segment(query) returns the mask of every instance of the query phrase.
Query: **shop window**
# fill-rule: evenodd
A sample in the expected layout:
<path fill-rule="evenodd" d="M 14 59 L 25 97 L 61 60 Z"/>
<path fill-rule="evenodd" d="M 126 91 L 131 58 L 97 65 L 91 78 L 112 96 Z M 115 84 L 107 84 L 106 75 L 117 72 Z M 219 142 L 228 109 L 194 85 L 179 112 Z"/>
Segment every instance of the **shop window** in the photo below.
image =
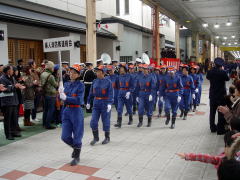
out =
<path fill-rule="evenodd" d="M 132 61 L 133 57 L 131 56 L 120 56 L 120 62 L 128 63 L 128 62 Z"/>

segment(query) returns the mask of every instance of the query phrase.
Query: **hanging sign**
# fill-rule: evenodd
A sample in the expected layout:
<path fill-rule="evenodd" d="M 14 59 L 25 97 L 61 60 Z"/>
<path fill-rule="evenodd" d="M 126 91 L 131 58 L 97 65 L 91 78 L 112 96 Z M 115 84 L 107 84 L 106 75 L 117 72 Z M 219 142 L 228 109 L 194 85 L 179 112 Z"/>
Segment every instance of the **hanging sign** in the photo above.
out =
<path fill-rule="evenodd" d="M 62 37 L 58 38 L 44 39 L 43 42 L 44 52 L 50 52 L 63 51 L 70 50 L 74 49 L 74 41 L 72 37 Z"/>

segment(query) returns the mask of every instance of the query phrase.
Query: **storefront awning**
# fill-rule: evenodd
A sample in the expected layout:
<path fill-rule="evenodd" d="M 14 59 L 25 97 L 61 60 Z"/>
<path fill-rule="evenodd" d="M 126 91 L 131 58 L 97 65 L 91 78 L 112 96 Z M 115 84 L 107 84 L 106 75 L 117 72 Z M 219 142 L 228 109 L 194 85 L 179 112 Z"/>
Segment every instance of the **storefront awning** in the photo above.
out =
<path fill-rule="evenodd" d="M 86 30 L 86 23 L 84 22 L 76 21 L 68 19 L 66 19 L 41 13 L 23 9 L 10 6 L 6 5 L 0 4 L 0 20 L 3 21 L 10 21 L 19 23 L 24 24 L 38 26 L 49 27 L 72 31 L 77 32 L 85 32 Z M 104 36 L 115 39 L 116 37 L 115 35 L 110 32 L 106 30 L 102 30 L 97 32 L 98 35 L 103 36 Z"/>

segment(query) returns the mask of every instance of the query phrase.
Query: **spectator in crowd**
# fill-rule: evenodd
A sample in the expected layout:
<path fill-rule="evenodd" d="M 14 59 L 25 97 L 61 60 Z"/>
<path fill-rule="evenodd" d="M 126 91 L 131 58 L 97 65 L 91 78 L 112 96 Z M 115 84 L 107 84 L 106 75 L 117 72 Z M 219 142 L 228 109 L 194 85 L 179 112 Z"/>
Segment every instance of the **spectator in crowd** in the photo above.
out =
<path fill-rule="evenodd" d="M 224 116 L 224 117 L 229 124 L 233 118 L 240 117 L 240 80 L 238 80 L 235 85 L 236 89 L 235 90 L 235 98 L 232 100 L 234 101 L 232 106 L 232 110 L 231 110 L 226 106 L 220 106 L 218 107 L 218 111 L 222 113 Z"/>
<path fill-rule="evenodd" d="M 19 72 L 22 72 L 23 68 L 23 59 L 19 59 L 18 61 L 17 59 L 17 68 Z"/>
<path fill-rule="evenodd" d="M 45 66 L 45 71 L 41 74 L 40 78 L 43 91 L 44 99 L 43 121 L 43 126 L 47 129 L 55 129 L 55 127 L 53 126 L 51 126 L 51 121 L 55 119 L 54 117 L 55 111 L 55 106 L 57 90 L 58 85 L 57 81 L 53 75 L 52 74 L 54 70 L 54 63 L 50 61 L 48 61 Z"/>
<path fill-rule="evenodd" d="M 3 64 L 0 64 L 0 78 L 2 74 L 3 76 L 3 66 L 4 68 Z"/>
<path fill-rule="evenodd" d="M 32 120 L 36 122 L 40 122 L 39 121 L 37 118 L 36 113 L 37 115 L 37 111 L 42 95 L 41 96 L 42 91 L 40 81 L 39 72 L 38 74 L 37 67 L 35 61 L 31 59 L 32 60 L 29 60 L 28 64 L 31 69 L 30 70 L 30 75 L 32 76 L 34 83 L 35 81 L 34 86 L 34 95 L 35 93 L 34 102 L 34 109 L 32 109 Z"/>
<path fill-rule="evenodd" d="M 34 108 L 35 91 L 34 90 L 36 84 L 37 86 L 37 80 L 34 80 L 34 78 L 31 73 L 31 66 L 27 66 L 24 68 L 25 76 L 23 78 L 25 88 L 26 87 L 23 91 L 23 95 L 24 109 L 24 126 L 32 126 L 35 124 L 31 122 L 30 119 L 31 112 Z"/>
<path fill-rule="evenodd" d="M 208 71 L 206 78 L 210 81 L 209 100 L 210 98 L 210 118 L 209 116 L 210 122 L 210 129 L 212 133 L 217 132 L 218 135 L 221 135 L 225 133 L 225 126 L 226 122 L 222 113 L 219 112 L 218 115 L 218 123 L 216 127 L 215 120 L 215 115 L 217 110 L 219 106 L 224 105 L 224 98 L 226 94 L 226 81 L 229 81 L 229 78 L 227 74 L 223 69 L 224 60 L 221 58 L 217 58 L 214 60 L 215 66 L 212 70 Z"/>
<path fill-rule="evenodd" d="M 17 94 L 16 89 L 21 89 L 22 91 L 25 87 L 19 83 L 17 83 L 13 76 L 14 70 L 13 72 L 13 67 L 9 65 L 8 65 L 3 68 L 4 75 L 1 76 L 0 80 L 0 84 L 3 84 L 6 89 L 3 94 L 1 98 L 1 104 L 4 114 L 3 112 L 4 118 L 4 127 L 5 135 L 8 140 L 14 140 L 14 137 L 21 137 L 20 133 L 17 129 L 18 109 L 18 105 L 19 103 Z"/>
<path fill-rule="evenodd" d="M 13 76 L 17 83 L 23 84 L 22 78 L 21 74 L 16 67 L 13 67 L 13 69 L 14 73 Z M 16 91 L 18 99 L 18 106 L 17 110 L 18 110 L 17 114 L 19 117 L 19 112 L 21 105 L 22 107 L 23 102 L 21 89 L 17 88 Z M 17 128 L 20 132 L 22 130 L 19 125 L 18 120 L 17 118 Z"/>

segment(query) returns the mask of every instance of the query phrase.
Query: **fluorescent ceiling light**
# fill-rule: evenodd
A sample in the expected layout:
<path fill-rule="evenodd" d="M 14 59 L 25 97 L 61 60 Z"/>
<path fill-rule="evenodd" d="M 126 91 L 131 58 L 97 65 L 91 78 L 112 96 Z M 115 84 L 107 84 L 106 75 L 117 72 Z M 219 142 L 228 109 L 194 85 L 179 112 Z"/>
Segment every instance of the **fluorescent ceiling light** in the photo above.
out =
<path fill-rule="evenodd" d="M 228 43 L 229 46 L 231 46 L 231 43 Z"/>
<path fill-rule="evenodd" d="M 220 26 L 217 22 L 215 25 L 214 23 L 214 28 L 219 28 Z"/>
<path fill-rule="evenodd" d="M 206 28 L 207 26 L 208 28 L 208 24 L 207 23 L 203 23 L 202 26 Z"/>
<path fill-rule="evenodd" d="M 234 44 L 237 45 L 239 43 L 235 42 Z"/>
<path fill-rule="evenodd" d="M 227 43 L 223 42 L 222 45 L 225 45 Z"/>
<path fill-rule="evenodd" d="M 219 36 L 215 36 L 216 39 L 219 39 Z"/>
<path fill-rule="evenodd" d="M 222 38 L 226 40 L 228 38 L 226 36 Z"/>
<path fill-rule="evenodd" d="M 232 22 L 228 21 L 226 24 L 226 26 L 231 26 L 232 24 Z"/>
<path fill-rule="evenodd" d="M 230 36 L 234 39 L 235 37 L 235 35 Z"/>

